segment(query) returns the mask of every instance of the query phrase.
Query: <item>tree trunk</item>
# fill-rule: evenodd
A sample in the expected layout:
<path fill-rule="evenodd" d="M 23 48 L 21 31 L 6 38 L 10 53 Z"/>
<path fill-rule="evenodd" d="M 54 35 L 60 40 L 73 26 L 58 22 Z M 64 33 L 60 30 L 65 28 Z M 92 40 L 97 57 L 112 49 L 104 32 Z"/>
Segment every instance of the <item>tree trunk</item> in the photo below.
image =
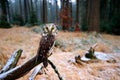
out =
<path fill-rule="evenodd" d="M 0 23 L 0 27 L 8 28 L 10 26 L 7 19 L 7 10 L 8 6 L 7 8 L 8 4 L 8 1 L 6 0 L 0 0 L 1 10 L 2 8 L 2 14 Z"/>
<path fill-rule="evenodd" d="M 61 0 L 62 4 L 62 7 L 60 13 L 61 23 L 64 31 L 65 30 L 69 30 L 69 29 L 71 25 L 72 20 L 71 11 L 69 0 Z"/>
<path fill-rule="evenodd" d="M 93 1 L 89 0 L 88 1 L 88 10 L 87 14 L 88 12 L 87 16 L 88 28 L 89 31 L 97 31 L 98 33 L 99 29 L 99 14 L 100 4 L 100 0 L 91 0 Z"/>
<path fill-rule="evenodd" d="M 75 27 L 75 31 L 80 31 L 79 20 L 79 0 L 76 0 L 76 22 Z"/>
<path fill-rule="evenodd" d="M 27 4 L 27 0 L 24 0 L 24 13 L 25 19 L 25 23 L 28 22 L 28 13 Z"/>
<path fill-rule="evenodd" d="M 19 0 L 19 2 L 20 14 L 22 17 L 22 2 L 23 1 Z"/>
<path fill-rule="evenodd" d="M 79 23 L 79 0 L 76 0 L 76 23 Z"/>
<path fill-rule="evenodd" d="M 56 9 L 56 17 L 55 22 L 58 23 L 58 9 L 57 0 L 55 1 Z"/>
<path fill-rule="evenodd" d="M 7 9 L 6 4 L 7 6 L 7 0 L 1 0 L 0 3 L 1 3 L 2 15 L 3 17 L 4 15 L 4 20 L 7 21 Z"/>
<path fill-rule="evenodd" d="M 30 12 L 34 11 L 33 4 L 32 0 L 30 0 L 30 7 L 31 5 L 30 10 L 31 8 Z"/>
<path fill-rule="evenodd" d="M 47 21 L 47 1 L 45 0 L 43 0 L 43 23 L 46 23 Z"/>
<path fill-rule="evenodd" d="M 23 25 L 25 21 L 23 17 L 23 11 L 22 6 L 22 2 L 23 1 L 19 0 L 19 7 L 20 11 L 19 9 L 20 13 L 19 13 L 21 20 L 21 24 L 19 25 Z"/>

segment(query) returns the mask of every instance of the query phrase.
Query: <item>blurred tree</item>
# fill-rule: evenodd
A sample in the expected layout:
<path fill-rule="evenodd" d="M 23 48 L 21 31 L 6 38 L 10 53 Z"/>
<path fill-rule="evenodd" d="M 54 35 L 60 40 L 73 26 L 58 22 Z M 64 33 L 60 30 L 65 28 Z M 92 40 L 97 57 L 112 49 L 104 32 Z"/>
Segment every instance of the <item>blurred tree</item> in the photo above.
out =
<path fill-rule="evenodd" d="M 47 23 L 47 0 L 43 0 L 43 9 L 42 13 L 43 17 L 42 16 L 43 22 L 43 23 Z"/>
<path fill-rule="evenodd" d="M 25 22 L 26 24 L 28 21 L 28 9 L 27 8 L 28 0 L 24 0 L 24 10 Z"/>
<path fill-rule="evenodd" d="M 110 3 L 110 7 L 111 5 L 110 10 L 110 14 L 109 18 L 111 25 L 110 25 L 112 32 L 113 33 L 119 35 L 120 35 L 120 3 L 119 5 L 120 1 L 120 0 L 111 0 Z"/>
<path fill-rule="evenodd" d="M 87 18 L 87 0 L 80 0 L 80 7 L 79 5 L 80 13 L 80 17 L 79 15 L 80 19 L 80 26 L 82 27 L 80 27 L 82 31 L 88 31 Z"/>
<path fill-rule="evenodd" d="M 23 20 L 23 17 L 22 12 L 23 14 L 22 6 L 22 2 L 23 1 L 19 0 L 19 2 L 20 14 L 20 15 Z"/>
<path fill-rule="evenodd" d="M 58 1 L 57 0 L 55 1 L 56 9 L 56 17 L 55 22 L 58 23 L 58 4 L 57 6 Z"/>
<path fill-rule="evenodd" d="M 80 31 L 79 18 L 79 1 L 81 0 L 76 0 L 76 22 L 75 27 L 75 31 Z"/>
<path fill-rule="evenodd" d="M 36 25 L 37 21 L 37 16 L 35 12 L 35 10 L 33 6 L 33 2 L 34 1 L 30 0 L 30 6 L 29 4 L 30 8 L 29 12 L 30 10 L 29 15 L 30 15 L 29 18 L 29 24 L 31 24 L 31 26 Z"/>
<path fill-rule="evenodd" d="M 100 13 L 99 15 L 100 11 L 99 12 L 100 8 L 100 0 L 88 0 L 87 3 L 88 1 L 87 10 L 87 18 L 88 30 L 91 31 L 97 31 L 98 33 L 99 29 L 99 17 Z"/>
<path fill-rule="evenodd" d="M 7 8 L 8 4 L 8 1 L 6 0 L 0 0 L 1 10 L 2 11 L 0 19 L 0 27 L 7 28 L 11 27 L 10 26 L 9 22 L 8 24 L 7 14 L 7 10 L 8 6 Z"/>
<path fill-rule="evenodd" d="M 89 30 L 90 31 L 100 31 L 110 33 L 120 34 L 120 22 L 119 24 L 120 18 L 120 4 L 119 6 L 120 0 L 0 0 L 0 26 L 7 25 L 9 25 L 9 23 L 20 25 L 24 25 L 27 24 L 31 26 L 35 24 L 41 24 L 49 22 L 52 22 L 63 25 L 62 26 L 63 30 L 72 30 L 72 32 L 75 28 L 75 31 L 80 31 L 79 27 L 81 30 L 85 31 Z M 99 23 L 100 25 L 100 30 L 99 27 Z M 76 27 L 73 27 L 74 26 Z"/>
<path fill-rule="evenodd" d="M 70 7 L 69 3 L 70 5 L 69 0 L 61 0 L 62 4 L 62 7 L 60 13 L 61 23 L 64 31 L 65 30 L 69 30 L 70 27 L 72 22 L 72 18 L 71 13 L 72 15 Z"/>
<path fill-rule="evenodd" d="M 22 0 L 18 0 L 18 3 L 17 0 L 16 1 L 17 3 L 15 4 L 18 4 L 18 7 L 15 7 L 18 9 L 15 9 L 19 12 L 14 14 L 16 15 L 13 16 L 13 20 L 14 18 L 13 24 L 14 24 L 18 25 L 23 26 L 25 22 L 24 21 L 23 15 L 22 4 Z"/>
<path fill-rule="evenodd" d="M 120 18 L 120 4 L 119 6 L 120 0 L 101 0 L 101 5 L 100 9 L 101 13 L 100 11 L 101 16 L 100 14 L 101 23 L 100 26 L 102 32 L 105 32 L 115 34 L 119 34 L 120 36 L 120 22 L 119 24 Z"/>

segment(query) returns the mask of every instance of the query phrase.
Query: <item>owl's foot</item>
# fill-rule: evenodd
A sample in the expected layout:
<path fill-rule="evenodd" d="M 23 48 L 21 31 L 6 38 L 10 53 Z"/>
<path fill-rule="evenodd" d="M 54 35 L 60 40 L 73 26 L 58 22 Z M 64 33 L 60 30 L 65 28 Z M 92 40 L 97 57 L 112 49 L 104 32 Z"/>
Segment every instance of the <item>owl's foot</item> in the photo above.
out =
<path fill-rule="evenodd" d="M 47 73 L 45 72 L 49 70 L 46 68 L 44 68 L 44 73 L 47 74 Z"/>
<path fill-rule="evenodd" d="M 45 72 L 49 70 L 43 66 L 42 69 L 42 73 L 47 75 L 47 72 Z"/>
<path fill-rule="evenodd" d="M 48 66 L 48 62 L 47 58 L 44 58 L 43 61 L 43 71 L 46 75 L 46 71 L 48 71 L 47 66 Z"/>

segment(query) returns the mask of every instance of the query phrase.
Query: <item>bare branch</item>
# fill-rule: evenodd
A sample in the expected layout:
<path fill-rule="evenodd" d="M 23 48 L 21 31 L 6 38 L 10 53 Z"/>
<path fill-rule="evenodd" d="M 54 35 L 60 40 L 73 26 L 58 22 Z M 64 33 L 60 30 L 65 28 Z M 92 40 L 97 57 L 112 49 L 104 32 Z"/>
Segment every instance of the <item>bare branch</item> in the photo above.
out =
<path fill-rule="evenodd" d="M 29 80 L 34 80 L 34 79 L 39 72 L 43 67 L 43 66 L 38 65 L 34 70 L 31 75 L 30 74 Z"/>
<path fill-rule="evenodd" d="M 48 62 L 54 70 L 57 75 L 58 75 L 59 79 L 59 80 L 63 80 L 61 76 L 56 67 L 49 59 Z"/>
<path fill-rule="evenodd" d="M 11 56 L 8 60 L 6 64 L 0 72 L 0 74 L 5 72 L 15 67 L 16 66 L 19 59 L 20 58 L 23 51 L 24 50 L 18 49 L 20 50 L 16 50 L 13 54 L 12 56 L 11 54 Z"/>
<path fill-rule="evenodd" d="M 29 60 L 23 64 L 12 69 L 4 73 L 0 74 L 0 80 L 12 80 L 17 79 L 23 76 L 27 73 L 33 68 L 37 65 L 41 63 L 42 61 L 43 63 L 43 59 L 42 56 L 39 56 L 39 59 L 37 54 L 36 56 Z"/>

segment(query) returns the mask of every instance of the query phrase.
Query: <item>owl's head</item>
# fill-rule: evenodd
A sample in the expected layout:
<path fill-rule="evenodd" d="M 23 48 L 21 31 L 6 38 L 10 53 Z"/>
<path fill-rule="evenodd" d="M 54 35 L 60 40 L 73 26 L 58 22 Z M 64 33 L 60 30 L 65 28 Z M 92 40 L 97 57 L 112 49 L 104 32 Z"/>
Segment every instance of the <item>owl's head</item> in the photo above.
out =
<path fill-rule="evenodd" d="M 56 35 L 57 33 L 57 29 L 55 24 L 53 23 L 48 23 L 50 24 L 45 24 L 45 25 L 43 29 L 43 35 Z"/>

